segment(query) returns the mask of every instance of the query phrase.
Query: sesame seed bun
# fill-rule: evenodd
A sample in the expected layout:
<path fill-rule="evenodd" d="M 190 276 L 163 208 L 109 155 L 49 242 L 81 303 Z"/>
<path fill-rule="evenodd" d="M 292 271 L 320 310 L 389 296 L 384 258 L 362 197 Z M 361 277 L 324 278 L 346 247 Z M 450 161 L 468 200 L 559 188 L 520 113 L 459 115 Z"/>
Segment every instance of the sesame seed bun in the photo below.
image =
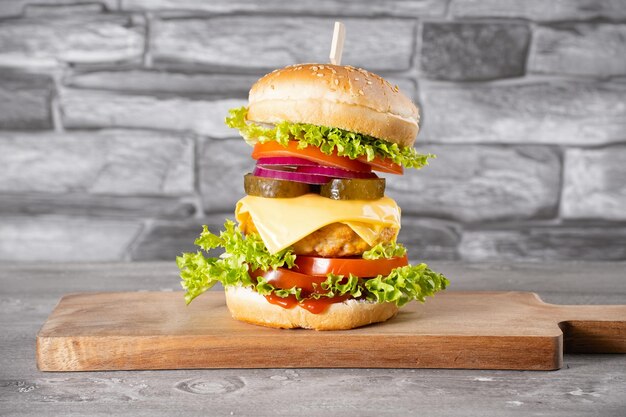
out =
<path fill-rule="evenodd" d="M 301 64 L 287 67 L 268 74 L 256 82 L 250 90 L 249 99 L 248 119 L 252 121 L 271 124 L 286 121 L 334 127 L 371 136 L 404 146 L 412 146 L 419 129 L 419 111 L 410 99 L 381 77 L 365 70 L 352 67 L 326 64 Z"/>
<path fill-rule="evenodd" d="M 233 286 L 225 287 L 227 305 L 234 319 L 262 326 L 287 329 L 298 328 L 321 330 L 347 330 L 378 322 L 383 322 L 395 316 L 399 308 L 393 303 L 376 303 L 352 299 L 339 303 L 331 304 L 326 311 L 320 314 L 314 314 L 298 306 L 288 309 L 269 303 L 262 295 L 249 288 Z"/>

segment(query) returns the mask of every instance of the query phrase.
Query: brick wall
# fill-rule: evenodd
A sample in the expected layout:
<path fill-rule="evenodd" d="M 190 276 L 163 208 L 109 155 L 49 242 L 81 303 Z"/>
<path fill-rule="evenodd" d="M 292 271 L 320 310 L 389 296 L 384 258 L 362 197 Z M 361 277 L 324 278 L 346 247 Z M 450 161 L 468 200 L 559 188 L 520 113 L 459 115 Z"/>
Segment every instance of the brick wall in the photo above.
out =
<path fill-rule="evenodd" d="M 243 104 L 250 85 L 270 69 L 298 62 L 326 61 L 334 19 L 341 18 L 348 28 L 343 62 L 382 73 L 422 106 L 424 124 L 416 147 L 439 155 L 427 169 L 389 180 L 389 193 L 403 208 L 402 238 L 415 259 L 521 260 L 626 260 L 626 0 L 574 0 L 553 2 L 542 0 L 429 0 L 345 1 L 143 0 L 1 0 L 0 5 L 0 261 L 98 261 L 172 259 L 179 252 L 190 249 L 202 223 L 218 228 L 242 193 L 242 175 L 252 167 L 248 146 L 222 123 L 228 108 Z"/>

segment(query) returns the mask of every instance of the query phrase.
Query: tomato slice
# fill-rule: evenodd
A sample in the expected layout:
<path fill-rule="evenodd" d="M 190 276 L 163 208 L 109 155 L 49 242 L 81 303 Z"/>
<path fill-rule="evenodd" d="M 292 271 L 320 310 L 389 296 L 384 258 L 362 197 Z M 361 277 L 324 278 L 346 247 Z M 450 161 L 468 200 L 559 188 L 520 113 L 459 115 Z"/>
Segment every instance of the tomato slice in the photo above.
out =
<path fill-rule="evenodd" d="M 352 160 L 348 157 L 338 156 L 336 152 L 331 155 L 326 155 L 318 148 L 314 146 L 309 146 L 303 149 L 297 149 L 297 141 L 289 141 L 287 148 L 274 141 L 263 143 L 257 143 L 254 147 L 252 154 L 252 158 L 256 160 L 260 158 L 269 157 L 294 156 L 303 158 L 323 165 L 336 167 L 352 171 L 367 172 L 371 172 L 370 164 L 366 164 L 359 160 Z"/>
<path fill-rule="evenodd" d="M 375 157 L 372 161 L 367 161 L 367 157 L 365 155 L 355 159 L 371 166 L 372 170 L 393 174 L 399 175 L 403 175 L 403 167 L 400 165 L 395 163 L 388 158 Z"/>
<path fill-rule="evenodd" d="M 387 276 L 393 269 L 408 265 L 408 260 L 407 256 L 386 259 L 368 260 L 360 258 L 329 258 L 306 256 L 299 256 L 296 259 L 295 263 L 300 273 L 306 276 L 319 277 L 325 277 L 330 273 L 347 276 L 352 274 L 361 278 L 370 277 L 375 277 L 379 275 Z"/>
<path fill-rule="evenodd" d="M 373 277 L 379 275 L 388 275 L 392 269 L 408 265 L 407 255 L 388 259 L 368 260 L 357 258 L 328 258 L 304 256 L 297 256 L 296 263 L 299 272 L 284 268 L 271 269 L 265 272 L 261 270 L 251 271 L 251 277 L 256 278 L 262 276 L 277 289 L 301 288 L 304 298 L 314 293 L 325 293 L 321 285 L 327 278 L 327 274 L 347 275 L 352 274 L 362 278 Z M 297 305 L 315 314 L 323 313 L 331 304 L 345 301 L 350 295 L 338 296 L 330 298 L 308 299 L 298 302 L 294 296 L 289 296 L 285 298 L 279 297 L 274 294 L 264 296 L 270 303 L 275 304 L 287 309 L 293 308 Z"/>
<path fill-rule="evenodd" d="M 303 149 L 298 149 L 298 145 L 297 141 L 289 141 L 287 148 L 275 141 L 271 141 L 262 144 L 257 142 L 251 155 L 254 160 L 266 157 L 297 156 L 324 165 L 336 167 L 353 171 L 368 172 L 372 170 L 399 175 L 403 175 L 403 167 L 395 163 L 388 158 L 375 157 L 372 161 L 368 161 L 366 156 L 364 155 L 353 160 L 344 156 L 338 156 L 336 151 L 331 155 L 326 155 L 318 148 L 314 146 L 309 146 Z"/>
<path fill-rule="evenodd" d="M 265 272 L 261 270 L 253 271 L 250 275 L 255 278 L 261 276 L 262 276 L 271 284 L 276 288 L 289 289 L 294 287 L 301 288 L 307 293 L 312 293 L 316 291 L 315 285 L 319 289 L 320 289 L 319 285 L 326 280 L 327 276 L 314 276 L 308 275 L 285 268 L 279 268 L 275 269 L 271 269 Z"/>

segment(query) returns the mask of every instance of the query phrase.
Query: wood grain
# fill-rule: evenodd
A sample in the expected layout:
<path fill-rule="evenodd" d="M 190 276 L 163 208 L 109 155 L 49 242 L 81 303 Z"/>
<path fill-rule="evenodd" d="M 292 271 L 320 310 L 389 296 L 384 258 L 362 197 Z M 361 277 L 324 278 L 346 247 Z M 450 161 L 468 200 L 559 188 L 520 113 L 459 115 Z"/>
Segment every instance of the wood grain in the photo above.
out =
<path fill-rule="evenodd" d="M 386 323 L 346 331 L 326 332 L 276 330 L 245 324 L 232 319 L 226 307 L 223 294 L 219 292 L 208 293 L 187 307 L 180 292 L 148 292 L 144 293 L 89 293 L 66 295 L 37 335 L 37 357 L 39 370 L 46 371 L 125 370 L 141 369 L 333 367 L 503 369 L 547 370 L 561 368 L 562 362 L 563 334 L 559 325 L 566 329 L 567 346 L 578 352 L 618 353 L 626 351 L 626 306 L 560 306 L 543 303 L 536 294 L 521 292 L 453 292 L 440 294 L 423 305 L 414 303 L 402 309 L 398 317 Z"/>
<path fill-rule="evenodd" d="M 390 416 L 414 415 L 418 409 L 433 417 L 461 416 L 466 417 L 545 415 L 567 417 L 578 415 L 623 417 L 626 407 L 624 370 L 626 366 L 626 354 L 565 354 L 562 369 L 557 372 L 380 368 L 376 369 L 241 369 L 134 371 L 109 371 L 70 373 L 42 373 L 36 369 L 35 335 L 63 294 L 87 291 L 125 291 L 178 289 L 177 268 L 172 262 L 160 263 L 38 264 L 0 264 L 0 414 L 10 416 L 102 416 L 167 417 L 179 414 L 229 416 L 292 416 L 296 414 L 315 417 Z M 456 278 L 451 290 L 537 291 L 544 300 L 561 304 L 620 304 L 626 299 L 625 263 L 490 263 L 442 262 L 432 262 L 432 267 Z"/>

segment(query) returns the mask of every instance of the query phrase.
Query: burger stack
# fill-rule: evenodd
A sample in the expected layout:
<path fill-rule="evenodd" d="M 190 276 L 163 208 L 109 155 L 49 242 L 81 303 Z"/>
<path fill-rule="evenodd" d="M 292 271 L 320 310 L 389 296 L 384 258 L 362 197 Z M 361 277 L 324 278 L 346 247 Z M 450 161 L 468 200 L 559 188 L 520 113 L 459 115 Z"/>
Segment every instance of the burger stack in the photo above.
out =
<path fill-rule="evenodd" d="M 202 250 L 177 257 L 187 303 L 219 282 L 224 286 L 227 305 L 234 319 L 268 327 L 326 330 L 348 329 L 388 320 L 396 315 L 400 307 L 413 300 L 421 301 L 446 287 L 449 283 L 444 276 L 431 270 L 424 263 L 409 265 L 405 247 L 396 241 L 400 227 L 400 209 L 394 200 L 385 195 L 385 175 L 402 175 L 405 169 L 419 169 L 425 166 L 430 155 L 421 155 L 412 147 L 419 128 L 419 113 L 412 101 L 380 76 L 355 67 L 321 64 L 298 64 L 274 71 L 257 81 L 250 90 L 248 106 L 231 110 L 225 123 L 238 131 L 252 147 L 253 170 L 244 177 L 245 196 L 236 204 L 235 215 L 237 222 L 227 221 L 219 234 L 212 234 L 205 225 L 196 243 Z M 208 257 L 208 251 L 221 247 L 223 254 L 216 258 Z"/>

